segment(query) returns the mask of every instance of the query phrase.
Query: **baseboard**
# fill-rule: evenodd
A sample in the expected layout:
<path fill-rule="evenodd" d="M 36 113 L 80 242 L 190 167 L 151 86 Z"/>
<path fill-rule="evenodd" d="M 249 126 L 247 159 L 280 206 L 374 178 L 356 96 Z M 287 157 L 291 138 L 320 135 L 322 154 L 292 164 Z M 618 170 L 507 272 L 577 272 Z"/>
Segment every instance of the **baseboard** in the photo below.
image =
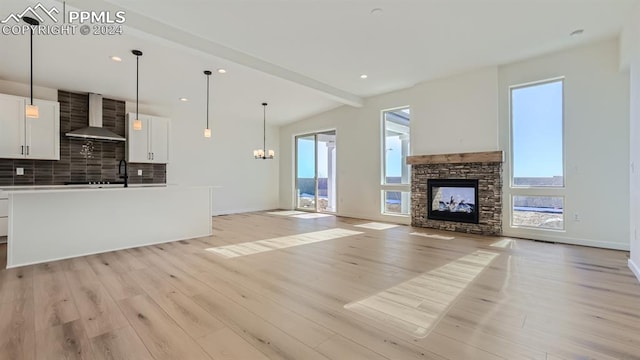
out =
<path fill-rule="evenodd" d="M 639 282 L 640 280 L 640 265 L 639 267 L 637 263 L 636 265 L 632 259 L 629 259 L 628 261 L 628 265 L 631 270 L 635 275 L 638 280 Z"/>
<path fill-rule="evenodd" d="M 213 216 L 228 215 L 234 214 L 245 213 L 263 211 L 270 211 L 274 209 L 273 207 L 268 207 L 270 208 L 252 208 L 238 209 L 224 210 L 212 211 L 211 215 Z"/>
<path fill-rule="evenodd" d="M 345 212 L 339 212 L 334 215 L 338 216 L 357 219 L 373 221 L 378 222 L 384 222 L 397 224 L 402 225 L 411 225 L 411 220 L 410 216 L 396 215 L 384 215 L 382 214 L 374 216 L 370 216 L 359 214 L 343 213 Z"/>
<path fill-rule="evenodd" d="M 555 234 L 553 230 L 550 231 L 546 234 L 534 234 L 527 231 L 516 231 L 505 229 L 503 228 L 502 236 L 507 237 L 513 237 L 534 240 L 538 240 L 573 245 L 601 248 L 616 250 L 629 251 L 630 249 L 630 244 L 617 243 L 605 241 L 593 240 L 589 240 L 581 238 L 575 238 L 559 235 L 561 234 Z"/>

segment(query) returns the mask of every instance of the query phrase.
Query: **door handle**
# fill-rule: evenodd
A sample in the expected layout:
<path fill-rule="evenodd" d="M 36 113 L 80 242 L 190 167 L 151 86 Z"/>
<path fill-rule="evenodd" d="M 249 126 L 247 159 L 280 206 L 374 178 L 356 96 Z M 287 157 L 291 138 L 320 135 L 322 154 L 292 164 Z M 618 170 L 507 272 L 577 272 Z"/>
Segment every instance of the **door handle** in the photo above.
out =
<path fill-rule="evenodd" d="M 26 155 L 29 155 L 30 150 L 30 146 L 27 145 L 26 148 Z"/>
<path fill-rule="evenodd" d="M 21 155 L 25 155 L 24 151 L 26 150 L 24 149 L 25 147 L 23 144 L 21 147 Z"/>
<path fill-rule="evenodd" d="M 154 160 L 155 155 L 152 151 L 151 155 L 151 159 Z"/>

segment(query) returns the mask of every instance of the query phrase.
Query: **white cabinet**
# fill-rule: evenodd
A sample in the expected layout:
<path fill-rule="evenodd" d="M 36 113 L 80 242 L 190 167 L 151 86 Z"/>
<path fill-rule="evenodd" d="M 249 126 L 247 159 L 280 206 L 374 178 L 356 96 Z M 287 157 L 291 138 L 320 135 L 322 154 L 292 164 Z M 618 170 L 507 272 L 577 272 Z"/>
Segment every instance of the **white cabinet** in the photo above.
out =
<path fill-rule="evenodd" d="M 169 119 L 156 117 L 153 117 L 150 123 L 149 141 L 152 163 L 159 163 L 164 164 L 168 163 L 169 157 Z"/>
<path fill-rule="evenodd" d="M 135 118 L 135 114 L 128 114 L 126 131 L 127 145 L 127 160 L 130 162 L 144 163 L 151 162 L 151 159 L 149 145 L 149 125 L 151 116 L 139 114 L 139 118 L 142 122 L 142 130 L 134 131 L 132 127 L 132 123 Z"/>
<path fill-rule="evenodd" d="M 26 118 L 25 113 L 25 108 L 30 99 L 22 97 L 0 94 L 0 158 L 20 158 L 46 160 L 60 160 L 59 148 L 60 133 L 59 103 L 57 102 L 34 99 L 34 103 L 39 109 L 39 118 Z"/>
<path fill-rule="evenodd" d="M 166 164 L 169 160 L 169 135 L 170 119 L 147 115 L 139 114 L 139 118 L 142 122 L 142 130 L 133 130 L 133 121 L 135 118 L 135 113 L 129 113 L 127 119 L 127 161 L 134 163 L 151 163 Z"/>

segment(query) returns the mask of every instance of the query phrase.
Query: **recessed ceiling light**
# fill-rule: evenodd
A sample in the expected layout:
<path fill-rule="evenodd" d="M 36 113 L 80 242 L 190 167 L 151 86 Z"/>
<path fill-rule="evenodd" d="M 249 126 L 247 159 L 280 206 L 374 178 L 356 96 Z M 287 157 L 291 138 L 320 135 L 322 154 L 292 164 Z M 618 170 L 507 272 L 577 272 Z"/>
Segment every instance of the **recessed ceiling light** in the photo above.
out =
<path fill-rule="evenodd" d="M 379 8 L 375 8 L 370 11 L 371 16 L 372 15 L 381 15 L 383 11 L 383 9 Z"/>
<path fill-rule="evenodd" d="M 360 78 L 363 79 L 367 79 L 368 77 L 368 75 L 364 74 L 360 75 Z"/>
<path fill-rule="evenodd" d="M 218 73 L 223 74 L 227 73 L 227 70 L 223 68 L 218 68 L 217 71 Z"/>
<path fill-rule="evenodd" d="M 117 62 L 121 62 L 123 60 L 120 57 L 116 56 L 112 56 L 109 58 L 113 61 Z"/>
<path fill-rule="evenodd" d="M 178 99 L 182 102 L 186 102 L 189 101 L 188 98 L 182 97 Z"/>
<path fill-rule="evenodd" d="M 584 33 L 584 29 L 577 29 L 573 31 L 570 34 L 570 36 L 574 36 L 583 34 Z"/>

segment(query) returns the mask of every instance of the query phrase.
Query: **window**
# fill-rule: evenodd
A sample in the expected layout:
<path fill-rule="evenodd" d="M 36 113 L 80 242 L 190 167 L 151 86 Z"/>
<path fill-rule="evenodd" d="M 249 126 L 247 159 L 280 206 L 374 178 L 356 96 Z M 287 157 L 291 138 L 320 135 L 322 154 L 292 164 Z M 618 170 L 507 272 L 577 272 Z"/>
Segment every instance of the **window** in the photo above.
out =
<path fill-rule="evenodd" d="M 511 93 L 512 125 L 512 146 L 513 174 L 512 185 L 517 186 L 541 187 L 545 186 L 560 187 L 564 186 L 563 167 L 563 80 L 512 88 Z"/>
<path fill-rule="evenodd" d="M 564 229 L 564 223 L 563 210 L 564 206 L 562 197 L 548 196 L 513 196 L 512 226 L 530 227 L 561 230 Z"/>
<path fill-rule="evenodd" d="M 382 183 L 382 213 L 386 214 L 403 215 L 408 215 L 410 212 L 409 201 L 410 203 L 410 166 L 406 164 L 406 158 L 410 152 L 410 107 L 402 107 L 383 111 L 382 115 L 383 121 L 383 129 L 382 146 L 383 150 L 382 161 L 383 166 Z"/>
<path fill-rule="evenodd" d="M 563 121 L 564 116 L 563 91 L 563 80 L 552 80 L 534 84 L 512 87 L 511 92 L 511 194 L 511 225 L 517 227 L 560 230 L 564 230 L 564 182 Z"/>
<path fill-rule="evenodd" d="M 384 154 L 384 175 L 383 184 L 410 184 L 410 172 L 409 165 L 406 165 L 406 158 L 409 154 L 410 134 L 410 129 L 409 125 L 410 117 L 410 108 L 403 108 L 401 109 L 390 110 L 384 112 Z"/>
<path fill-rule="evenodd" d="M 383 190 L 383 200 L 384 206 L 383 213 L 387 214 L 404 215 L 410 215 L 409 201 L 410 197 L 410 192 L 396 191 L 389 191 Z"/>

